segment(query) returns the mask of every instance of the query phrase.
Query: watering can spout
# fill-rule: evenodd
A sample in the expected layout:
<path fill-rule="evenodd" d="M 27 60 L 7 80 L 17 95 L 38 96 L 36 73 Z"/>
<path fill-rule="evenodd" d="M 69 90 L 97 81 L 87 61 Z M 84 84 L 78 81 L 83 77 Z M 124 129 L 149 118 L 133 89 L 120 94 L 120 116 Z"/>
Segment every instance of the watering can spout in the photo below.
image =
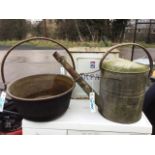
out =
<path fill-rule="evenodd" d="M 58 52 L 54 52 L 54 53 L 53 55 L 56 60 L 68 71 L 73 78 L 85 92 L 89 97 L 90 92 L 92 92 L 92 90 L 95 94 L 95 102 L 98 106 L 99 104 L 99 96 L 91 86 L 79 75 L 81 74 L 78 74 L 70 64 L 66 61 L 64 57 L 59 54 Z"/>

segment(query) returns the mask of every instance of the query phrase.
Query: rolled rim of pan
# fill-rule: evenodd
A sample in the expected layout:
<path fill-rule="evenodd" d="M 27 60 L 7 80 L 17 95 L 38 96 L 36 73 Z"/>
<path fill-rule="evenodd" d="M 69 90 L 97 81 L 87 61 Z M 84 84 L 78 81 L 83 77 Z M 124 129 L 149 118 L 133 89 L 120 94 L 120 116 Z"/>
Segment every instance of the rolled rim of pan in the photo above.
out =
<path fill-rule="evenodd" d="M 69 76 L 57 74 L 38 74 L 36 75 L 28 76 L 18 79 L 15 80 L 11 82 L 8 86 L 6 92 L 7 90 L 7 93 L 12 99 L 20 101 L 29 101 L 33 102 L 34 100 L 34 102 L 39 101 L 44 101 L 57 98 L 61 97 L 67 94 L 73 90 L 75 86 L 75 83 L 72 78 L 69 77 Z M 26 79 L 31 77 L 44 76 L 48 76 L 46 75 L 56 76 L 60 76 L 65 78 L 71 81 L 72 82 L 72 86 L 70 88 L 63 92 L 56 95 L 51 95 L 50 97 L 34 98 L 24 98 L 13 95 L 13 92 L 12 94 L 10 89 L 12 85 L 13 85 L 20 80 Z"/>

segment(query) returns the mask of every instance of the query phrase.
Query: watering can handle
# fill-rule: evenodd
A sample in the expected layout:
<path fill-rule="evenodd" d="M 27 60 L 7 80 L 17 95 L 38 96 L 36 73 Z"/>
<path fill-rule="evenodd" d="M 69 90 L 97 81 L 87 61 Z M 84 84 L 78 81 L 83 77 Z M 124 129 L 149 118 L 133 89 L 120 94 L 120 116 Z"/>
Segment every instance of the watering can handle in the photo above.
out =
<path fill-rule="evenodd" d="M 38 40 L 43 40 L 52 42 L 58 45 L 64 49 L 65 49 L 65 50 L 69 55 L 71 59 L 73 66 L 74 70 L 75 69 L 75 65 L 74 60 L 68 49 L 64 46 L 56 41 L 50 38 L 42 37 L 35 37 L 27 39 L 26 39 L 19 42 L 13 46 L 7 51 L 2 60 L 1 67 L 1 71 L 2 81 L 4 85 L 4 89 L 6 89 L 6 87 L 7 87 L 5 78 L 4 73 L 4 66 L 6 59 L 11 52 L 13 50 L 17 47 L 24 43 L 31 41 Z"/>
<path fill-rule="evenodd" d="M 111 54 L 111 51 L 117 48 L 124 46 L 129 46 L 130 45 L 137 46 L 143 49 L 146 54 L 148 57 L 150 65 L 150 69 L 148 77 L 149 75 L 149 78 L 152 74 L 153 70 L 153 62 L 152 58 L 150 54 L 146 48 L 136 43 L 121 43 L 123 44 L 118 44 L 114 46 L 113 46 L 107 50 L 107 51 L 103 57 L 102 58 L 100 62 L 100 70 L 102 68 L 102 64 L 105 59 L 110 52 Z"/>

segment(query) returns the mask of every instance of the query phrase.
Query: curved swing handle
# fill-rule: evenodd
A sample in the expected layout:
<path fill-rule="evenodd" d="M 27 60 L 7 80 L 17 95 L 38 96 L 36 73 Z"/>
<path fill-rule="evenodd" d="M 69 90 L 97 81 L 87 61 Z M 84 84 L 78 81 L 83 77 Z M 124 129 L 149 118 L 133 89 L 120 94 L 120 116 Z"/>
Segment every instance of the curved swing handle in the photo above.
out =
<path fill-rule="evenodd" d="M 113 46 L 107 50 L 107 51 L 103 57 L 102 58 L 100 62 L 100 67 L 99 65 L 100 69 L 101 69 L 103 61 L 104 61 L 108 54 L 112 52 L 112 50 L 113 50 L 120 47 L 125 46 L 127 46 L 132 45 L 137 46 L 143 49 L 146 54 L 148 57 L 150 65 L 150 69 L 148 77 L 150 77 L 152 75 L 153 69 L 153 62 L 152 58 L 150 54 L 146 48 L 136 43 L 121 43 L 123 44 L 118 44 L 114 46 Z"/>
<path fill-rule="evenodd" d="M 2 60 L 1 67 L 1 71 L 2 81 L 4 85 L 4 89 L 6 89 L 6 87 L 7 87 L 5 78 L 4 73 L 4 66 L 6 59 L 11 52 L 13 50 L 17 47 L 23 44 L 24 43 L 35 40 L 43 40 L 52 42 L 58 45 L 64 49 L 65 49 L 66 53 L 67 52 L 71 59 L 73 66 L 74 70 L 75 69 L 75 65 L 74 60 L 68 49 L 64 46 L 56 41 L 50 38 L 42 37 L 35 37 L 27 39 L 26 39 L 19 42 L 10 48 L 4 56 Z"/>

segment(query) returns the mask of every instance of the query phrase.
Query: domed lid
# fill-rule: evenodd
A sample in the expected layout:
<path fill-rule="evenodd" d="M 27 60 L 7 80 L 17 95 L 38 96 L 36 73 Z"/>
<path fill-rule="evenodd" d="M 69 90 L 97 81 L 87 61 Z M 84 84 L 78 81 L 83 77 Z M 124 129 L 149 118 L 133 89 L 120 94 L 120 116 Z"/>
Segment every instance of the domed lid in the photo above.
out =
<path fill-rule="evenodd" d="M 113 72 L 126 73 L 141 73 L 149 71 L 149 67 L 145 65 L 136 63 L 125 59 L 119 58 L 115 58 L 117 59 L 105 60 L 103 61 L 102 65 L 102 69 L 108 70 Z"/>

